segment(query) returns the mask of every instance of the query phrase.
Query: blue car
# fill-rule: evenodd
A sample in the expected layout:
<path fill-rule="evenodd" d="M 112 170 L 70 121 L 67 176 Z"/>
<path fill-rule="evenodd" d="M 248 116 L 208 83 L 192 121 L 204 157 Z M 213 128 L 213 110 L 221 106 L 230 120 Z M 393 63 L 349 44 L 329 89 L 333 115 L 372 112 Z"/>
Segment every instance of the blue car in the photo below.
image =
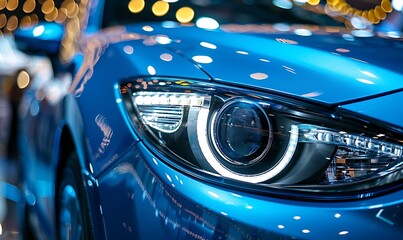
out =
<path fill-rule="evenodd" d="M 19 48 L 28 53 L 47 55 L 52 63 L 53 77 L 35 76 L 21 101 L 21 126 L 20 141 L 24 183 L 26 234 L 42 239 L 399 239 L 403 234 L 403 40 L 394 35 L 363 29 L 348 30 L 326 15 L 316 15 L 299 6 L 294 6 L 294 11 L 273 9 L 281 24 L 262 24 L 263 17 L 272 18 L 268 11 L 275 7 L 262 0 L 240 6 L 240 1 L 208 1 L 174 2 L 159 2 L 161 8 L 168 6 L 168 13 L 157 23 L 150 17 L 148 1 L 141 9 L 143 1 L 109 1 L 97 0 L 71 4 L 65 24 L 46 23 L 18 31 L 15 38 Z M 287 24 L 301 16 L 302 11 L 306 17 L 300 25 Z M 329 28 L 311 24 L 316 22 L 332 24 Z M 208 16 L 194 23 L 187 23 L 198 16 Z M 164 20 L 174 18 L 174 12 L 182 23 Z M 222 22 L 213 20 L 221 16 Z"/>

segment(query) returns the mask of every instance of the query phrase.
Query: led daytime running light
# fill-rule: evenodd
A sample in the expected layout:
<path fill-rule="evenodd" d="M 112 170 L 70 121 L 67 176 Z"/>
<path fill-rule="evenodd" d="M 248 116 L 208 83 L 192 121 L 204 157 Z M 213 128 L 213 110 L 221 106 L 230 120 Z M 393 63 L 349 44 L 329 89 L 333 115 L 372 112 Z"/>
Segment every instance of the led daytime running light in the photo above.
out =
<path fill-rule="evenodd" d="M 133 100 L 139 113 L 143 122 L 149 127 L 165 133 L 172 133 L 178 130 L 183 120 L 184 108 L 185 106 L 196 107 L 202 107 L 205 98 L 197 94 L 187 93 L 172 93 L 150 92 L 139 92 L 133 94 Z"/>
<path fill-rule="evenodd" d="M 178 106 L 194 106 L 199 107 L 203 106 L 204 101 L 204 97 L 197 94 L 191 93 L 174 93 L 152 92 L 140 92 L 133 94 L 135 104 L 139 106 L 148 105 L 155 105 Z"/>
<path fill-rule="evenodd" d="M 207 127 L 208 109 L 201 109 L 198 116 L 197 135 L 199 143 L 200 148 L 205 158 L 212 168 L 216 171 L 223 176 L 241 181 L 252 183 L 257 183 L 264 182 L 278 175 L 282 171 L 283 171 L 290 162 L 293 156 L 296 149 L 298 142 L 299 134 L 298 125 L 292 125 L 290 131 L 290 136 L 289 140 L 288 145 L 285 152 L 281 158 L 274 167 L 264 172 L 257 174 L 249 175 L 237 173 L 230 170 L 221 164 L 219 160 L 215 156 L 210 148 L 209 143 L 207 136 Z"/>
<path fill-rule="evenodd" d="M 300 142 L 318 142 L 337 145 L 346 147 L 357 148 L 363 150 L 369 151 L 376 152 L 383 155 L 387 155 L 393 157 L 401 157 L 403 152 L 403 146 L 382 141 L 374 139 L 367 137 L 344 133 L 336 132 L 331 131 L 331 130 L 311 125 L 299 125 L 301 135 Z"/>

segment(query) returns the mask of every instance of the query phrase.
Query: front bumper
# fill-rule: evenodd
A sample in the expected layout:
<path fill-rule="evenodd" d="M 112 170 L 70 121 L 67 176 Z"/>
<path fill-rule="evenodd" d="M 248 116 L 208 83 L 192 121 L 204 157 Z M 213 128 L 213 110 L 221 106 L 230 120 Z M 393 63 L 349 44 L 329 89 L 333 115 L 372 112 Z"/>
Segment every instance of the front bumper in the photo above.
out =
<path fill-rule="evenodd" d="M 151 153 L 139 142 L 113 166 L 99 178 L 102 215 L 104 216 L 108 239 L 270 239 L 379 239 L 395 239 L 403 235 L 403 190 L 374 198 L 364 198 L 360 200 L 332 202 L 326 201 L 299 201 L 283 199 L 246 193 L 209 184 L 194 177 L 186 175 L 168 166 Z"/>

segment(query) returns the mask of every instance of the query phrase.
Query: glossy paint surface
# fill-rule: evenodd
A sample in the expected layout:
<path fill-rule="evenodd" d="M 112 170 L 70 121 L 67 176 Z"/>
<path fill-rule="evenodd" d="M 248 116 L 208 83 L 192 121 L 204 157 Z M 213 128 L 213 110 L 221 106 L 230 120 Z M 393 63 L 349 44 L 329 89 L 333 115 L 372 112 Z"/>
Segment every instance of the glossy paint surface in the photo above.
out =
<path fill-rule="evenodd" d="M 52 54 L 58 54 L 60 47 L 60 40 L 64 34 L 64 30 L 62 25 L 51 23 L 41 23 L 39 25 L 27 28 L 22 28 L 18 30 L 19 40 L 17 42 L 18 47 L 23 51 L 27 51 L 32 53 L 33 51 L 38 52 L 45 51 Z M 48 44 L 42 44 L 44 43 L 40 41 L 46 41 Z M 22 41 L 20 40 L 25 39 Z"/>
<path fill-rule="evenodd" d="M 125 239 L 146 239 L 155 238 L 178 239 L 320 239 L 324 236 L 328 239 L 355 239 L 359 238 L 370 239 L 385 238 L 400 236 L 403 232 L 401 191 L 382 197 L 349 202 L 318 202 L 296 201 L 265 196 L 260 196 L 231 189 L 227 189 L 198 180 L 176 171 L 159 160 L 143 147 L 139 142 L 133 149 L 112 167 L 108 173 L 100 178 L 101 198 L 106 199 L 102 206 L 107 231 L 111 239 L 117 234 Z M 116 210 L 118 204 L 120 211 Z"/>
<path fill-rule="evenodd" d="M 112 160 L 118 157 L 120 152 L 124 152 L 126 148 L 133 144 L 137 138 L 128 125 L 128 119 L 122 114 L 123 103 L 116 95 L 119 90 L 118 83 L 125 81 L 133 81 L 132 76 L 156 76 L 179 77 L 177 67 L 182 65 L 183 71 L 179 72 L 182 79 L 199 79 L 203 81 L 209 81 L 208 76 L 201 71 L 194 65 L 179 56 L 174 54 L 154 43 L 155 39 L 135 34 L 120 31 L 116 28 L 117 32 L 111 31 L 107 34 L 93 36 L 84 43 L 87 47 L 83 62 L 76 76 L 73 80 L 70 89 L 78 100 L 81 109 L 85 109 L 84 126 L 88 134 L 91 151 L 93 155 L 92 159 L 93 169 L 96 175 L 104 170 Z M 162 60 L 165 55 L 170 61 Z M 91 68 L 91 75 L 87 72 Z M 94 52 L 100 54 L 93 56 Z M 147 44 L 148 40 L 152 44 Z"/>
<path fill-rule="evenodd" d="M 318 34 L 312 31 L 310 36 L 301 36 L 291 32 L 283 32 L 277 31 L 265 32 L 265 28 L 257 26 L 250 32 L 247 27 L 242 34 L 237 32 L 204 30 L 196 27 L 185 27 L 181 26 L 166 28 L 157 26 L 152 26 L 154 30 L 151 34 L 162 34 L 170 40 L 166 45 L 201 67 L 205 71 L 217 82 L 247 86 L 293 95 L 330 104 L 335 104 L 396 90 L 401 88 L 401 78 L 402 70 L 398 60 L 403 53 L 403 42 L 390 39 L 386 39 L 379 37 L 354 37 L 349 34 L 333 34 L 318 30 Z M 137 28 L 128 28 L 128 31 L 142 31 Z M 388 52 L 388 54 L 377 54 L 377 52 Z"/>
<path fill-rule="evenodd" d="M 75 70 L 58 73 L 54 78 L 38 77 L 27 92 L 23 102 L 24 125 L 22 137 L 27 189 L 26 195 L 37 235 L 42 239 L 54 239 L 56 234 L 54 202 L 61 156 L 70 136 L 78 156 L 91 209 L 95 235 L 99 239 L 318 239 L 396 238 L 403 235 L 403 193 L 401 189 L 376 197 L 363 196 L 359 199 L 348 201 L 311 201 L 292 198 L 292 194 L 280 197 L 269 192 L 262 194 L 254 193 L 251 186 L 248 191 L 204 181 L 196 175 L 167 164 L 169 160 L 160 158 L 146 147 L 136 132 L 126 112 L 119 88 L 121 83 L 136 82 L 144 77 L 155 77 L 155 81 L 143 82 L 145 86 L 159 84 L 158 78 L 163 78 L 235 85 L 310 101 L 325 106 L 349 102 L 341 108 L 402 127 L 402 108 L 387 110 L 387 114 L 378 114 L 374 106 L 394 105 L 402 98 L 402 93 L 388 94 L 402 89 L 402 71 L 399 60 L 403 54 L 402 41 L 377 37 L 355 38 L 350 35 L 317 33 L 307 37 L 288 32 L 246 33 L 230 33 L 229 29 L 211 31 L 177 24 L 146 24 L 118 27 L 96 32 L 97 15 L 90 19 L 91 26 L 80 38 L 78 50 L 71 59 Z M 376 55 L 374 51 L 389 51 L 389 55 Z M 359 102 L 363 97 L 373 99 Z"/>
<path fill-rule="evenodd" d="M 361 102 L 354 103 L 342 106 L 341 109 L 347 110 L 353 112 L 358 113 L 376 120 L 384 122 L 388 124 L 391 124 L 399 128 L 403 127 L 403 111 L 400 110 L 398 106 L 396 109 L 396 103 L 400 102 L 403 96 L 403 90 L 400 92 L 385 96 L 365 101 Z"/>

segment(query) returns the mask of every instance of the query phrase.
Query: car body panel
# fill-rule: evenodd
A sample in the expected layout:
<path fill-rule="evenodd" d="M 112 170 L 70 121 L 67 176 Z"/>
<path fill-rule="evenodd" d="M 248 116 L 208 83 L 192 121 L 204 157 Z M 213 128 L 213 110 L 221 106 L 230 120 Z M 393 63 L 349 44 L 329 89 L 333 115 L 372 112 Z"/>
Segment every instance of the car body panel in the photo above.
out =
<path fill-rule="evenodd" d="M 349 34 L 336 34 L 318 30 L 318 34 L 314 32 L 309 36 L 304 37 L 291 32 L 282 33 L 272 28 L 266 32 L 264 27 L 255 26 L 253 31 L 248 32 L 248 26 L 244 27 L 246 33 L 234 33 L 230 31 L 210 30 L 201 29 L 196 27 L 180 26 L 166 28 L 155 25 L 151 25 L 154 31 L 167 37 L 172 41 L 166 45 L 197 64 L 217 82 L 251 87 L 285 94 L 329 104 L 336 104 L 394 91 L 402 87 L 402 69 L 397 61 L 403 53 L 403 43 L 397 40 L 374 37 L 354 37 Z M 138 26 L 127 29 L 134 32 L 141 31 Z M 386 51 L 391 54 L 378 54 Z"/>
<path fill-rule="evenodd" d="M 31 99 L 41 107 L 41 114 L 32 116 L 42 128 L 30 128 L 28 136 L 37 136 L 37 141 L 34 145 L 28 144 L 30 149 L 43 149 L 43 153 L 33 152 L 27 157 L 35 167 L 35 174 L 30 173 L 31 181 L 38 185 L 33 192 L 36 197 L 36 214 L 43 237 L 47 236 L 52 239 L 54 235 L 53 215 L 55 210 L 51 204 L 55 198 L 54 191 L 56 175 L 47 175 L 43 172 L 54 172 L 58 165 L 57 158 L 61 150 L 54 147 L 52 157 L 44 150 L 50 141 L 44 139 L 55 138 L 50 146 L 60 146 L 58 135 L 65 126 L 70 129 L 78 147 L 83 168 L 87 171 L 95 186 L 99 184 L 98 188 L 88 188 L 88 194 L 93 196 L 99 206 L 92 206 L 94 212 L 101 217 L 97 232 L 101 237 L 105 230 L 108 240 L 118 236 L 129 238 L 147 239 L 152 236 L 169 236 L 175 239 L 203 236 L 207 238 L 213 238 L 220 234 L 230 239 L 267 238 L 271 237 L 287 239 L 298 238 L 316 238 L 329 234 L 329 239 L 338 238 L 342 234 L 356 235 L 354 229 L 360 229 L 357 225 L 353 230 L 350 222 L 367 223 L 366 237 L 380 234 L 373 222 L 378 222 L 387 228 L 389 236 L 401 235 L 402 228 L 398 217 L 393 219 L 393 224 L 378 217 L 380 213 L 393 211 L 401 206 L 400 192 L 376 199 L 355 202 L 317 204 L 301 201 L 278 200 L 274 198 L 243 194 L 237 191 L 227 192 L 222 188 L 194 179 L 166 165 L 156 157 L 149 154 L 139 141 L 125 112 L 119 91 L 119 84 L 128 81 L 135 81 L 136 77 L 151 76 L 170 78 L 189 79 L 210 82 L 209 74 L 215 70 L 192 61 L 188 54 L 178 47 L 172 48 L 170 44 L 160 44 L 157 39 L 160 35 L 149 36 L 119 29 L 113 29 L 105 34 L 92 35 L 82 43 L 82 56 L 78 56 L 77 62 L 82 62 L 65 93 L 65 100 L 50 104 L 45 97 L 42 101 Z M 357 84 L 355 90 L 331 101 L 326 101 L 325 95 L 318 95 L 312 99 L 323 104 L 332 104 L 396 90 L 399 78 L 389 85 L 381 83 L 377 91 L 356 90 L 362 85 Z M 300 88 L 307 90 L 306 83 L 294 84 L 284 84 L 285 89 L 274 91 L 268 81 L 251 81 L 257 89 L 295 96 L 299 95 Z M 226 62 L 222 67 L 235 66 L 228 79 L 237 79 L 231 85 L 249 86 L 236 77 L 247 65 L 241 68 Z M 217 60 L 221 56 L 235 62 L 246 63 L 242 58 L 251 56 L 235 53 L 233 58 L 225 57 L 228 50 L 216 55 Z M 280 72 L 274 68 L 272 73 L 296 75 L 285 70 L 279 61 Z M 277 60 L 270 59 L 270 62 L 259 61 L 257 71 L 262 71 L 264 64 L 271 64 Z M 201 47 L 194 54 L 206 54 L 213 49 Z M 172 38 L 174 46 L 186 41 L 182 38 Z M 319 213 L 325 221 L 314 225 Z M 150 186 L 156 189 L 154 195 L 145 189 Z M 345 221 L 339 221 L 335 214 L 346 216 Z M 41 131 L 45 127 L 49 129 L 60 129 L 56 132 Z M 149 223 L 160 227 L 149 231 Z M 378 70 L 393 76 L 397 74 L 384 70 Z M 329 222 L 335 223 L 330 228 L 333 233 L 328 233 Z M 53 165 L 46 161 L 50 158 L 54 159 Z M 228 83 L 215 77 L 214 81 Z M 182 66 L 179 73 L 176 66 Z M 49 82 L 43 86 L 50 88 Z M 168 182 L 168 177 L 176 183 Z M 274 209 L 271 213 L 264 209 Z M 333 88 L 326 85 L 328 91 Z M 154 177 L 155 183 L 149 183 Z M 53 110 L 46 110 L 49 105 Z M 299 215 L 302 220 L 295 220 Z M 119 210 L 115 210 L 118 202 Z M 335 58 L 341 57 L 330 54 Z M 179 184 L 181 179 L 184 185 Z"/>
<path fill-rule="evenodd" d="M 403 122 L 403 112 L 402 108 L 398 107 L 396 109 L 396 103 L 400 102 L 403 96 L 403 91 L 401 91 L 396 93 L 381 97 L 364 101 L 353 103 L 346 105 L 340 106 L 340 109 L 359 114 L 387 124 L 393 125 L 402 130 Z M 380 109 L 382 109 L 381 114 Z"/>
<path fill-rule="evenodd" d="M 45 239 L 52 239 L 54 235 L 52 224 L 55 209 L 52 203 L 55 197 L 55 183 L 58 179 L 56 174 L 59 164 L 59 157 L 62 150 L 62 132 L 64 128 L 68 129 L 73 138 L 82 167 L 93 176 L 97 176 L 107 169 L 109 165 L 119 157 L 119 153 L 123 153 L 138 140 L 132 129 L 128 127 L 129 121 L 122 111 L 122 106 L 117 98 L 117 94 L 120 90 L 118 83 L 122 81 L 127 81 L 129 77 L 150 75 L 150 70 L 168 78 L 197 79 L 204 81 L 209 81 L 209 77 L 189 61 L 154 44 L 153 37 L 141 36 L 133 34 L 123 34 L 119 28 L 102 36 L 91 36 L 83 44 L 85 51 L 72 60 L 79 66 L 74 77 L 67 73 L 58 75 L 54 78 L 47 72 L 32 80 L 32 87 L 26 91 L 22 112 L 23 120 L 32 123 L 25 126 L 21 144 L 29 147 L 25 149 L 23 158 L 26 159 L 25 172 L 29 172 L 27 176 L 29 195 L 33 194 L 37 219 L 37 225 L 44 232 L 40 235 Z M 178 65 L 186 66 L 179 76 L 176 69 Z M 147 51 L 141 49 L 148 40 L 152 43 L 146 47 Z M 25 141 L 33 137 L 37 140 L 30 144 Z M 161 56 L 167 56 L 168 61 L 162 60 Z M 102 100 L 110 104 L 97 104 Z M 156 62 L 152 67 L 148 62 Z M 141 58 L 145 61 L 136 61 Z"/>
<path fill-rule="evenodd" d="M 123 239 L 148 239 L 152 238 L 181 239 L 320 239 L 324 236 L 328 239 L 338 239 L 344 237 L 350 239 L 365 238 L 369 239 L 386 238 L 402 235 L 403 231 L 401 191 L 385 196 L 357 201 L 337 202 L 317 202 L 301 201 L 290 199 L 279 199 L 269 193 L 265 196 L 225 188 L 196 179 L 173 169 L 153 155 L 139 142 L 124 156 L 111 167 L 111 171 L 99 178 L 100 192 L 103 203 L 102 207 L 105 218 L 107 232 L 112 236 L 118 235 Z M 116 203 L 128 214 L 120 215 L 116 209 Z M 379 231 L 380 227 L 386 231 Z"/>
<path fill-rule="evenodd" d="M 314 201 L 280 198 L 269 191 L 262 195 L 205 181 L 194 174 L 167 164 L 168 160 L 160 158 L 145 147 L 134 129 L 121 96 L 120 83 L 142 82 L 141 77 L 150 77 L 156 80 L 143 83 L 143 89 L 152 84 L 159 84 L 158 79 L 189 80 L 235 86 L 307 100 L 325 106 L 352 103 L 340 108 L 383 120 L 374 110 L 364 110 L 366 105 L 371 106 L 377 99 L 354 103 L 367 98 L 382 97 L 395 102 L 401 94 L 385 96 L 402 88 L 402 70 L 394 59 L 401 57 L 401 42 L 375 37 L 377 41 L 383 42 L 385 51 L 393 46 L 396 51 L 374 63 L 374 53 L 364 51 L 366 44 L 375 38 L 358 38 L 351 42 L 351 37 L 333 34 L 304 37 L 289 33 L 245 34 L 233 34 L 219 30 L 207 30 L 170 23 L 137 25 L 111 28 L 96 32 L 101 12 L 96 10 L 89 20 L 91 25 L 80 39 L 76 54 L 71 60 L 75 70 L 56 73 L 55 77 L 33 85 L 26 93 L 23 135 L 22 139 L 27 187 L 26 199 L 32 194 L 35 201 L 30 202 L 37 233 L 43 239 L 55 239 L 55 195 L 65 138 L 70 134 L 79 158 L 93 218 L 95 235 L 101 239 L 156 239 L 160 238 L 181 239 L 203 238 L 250 239 L 266 238 L 285 239 L 313 239 L 349 237 L 390 238 L 402 235 L 402 190 L 375 197 L 365 196 L 361 199 L 340 201 Z M 384 119 L 401 127 L 402 123 L 392 113 Z"/>
<path fill-rule="evenodd" d="M 155 44 L 155 38 L 124 32 L 119 29 L 108 31 L 105 35 L 90 37 L 83 45 L 84 50 L 83 54 L 84 58 L 83 63 L 75 76 L 69 90 L 76 98 L 80 109 L 85 109 L 84 126 L 90 149 L 93 172 L 96 176 L 105 169 L 116 156 L 115 153 L 124 152 L 131 145 L 138 140 L 133 131 L 127 127 L 128 121 L 127 117 L 123 115 L 121 101 L 117 95 L 120 90 L 118 83 L 128 81 L 137 81 L 132 77 L 152 76 L 156 75 L 174 79 L 197 79 L 201 81 L 209 81 L 209 77 L 193 64 L 182 57 Z M 180 76 L 176 66 L 182 66 Z M 98 104 L 101 98 L 106 104 Z M 109 115 L 115 117 L 105 117 Z M 108 151 L 104 150 L 108 147 Z"/>

